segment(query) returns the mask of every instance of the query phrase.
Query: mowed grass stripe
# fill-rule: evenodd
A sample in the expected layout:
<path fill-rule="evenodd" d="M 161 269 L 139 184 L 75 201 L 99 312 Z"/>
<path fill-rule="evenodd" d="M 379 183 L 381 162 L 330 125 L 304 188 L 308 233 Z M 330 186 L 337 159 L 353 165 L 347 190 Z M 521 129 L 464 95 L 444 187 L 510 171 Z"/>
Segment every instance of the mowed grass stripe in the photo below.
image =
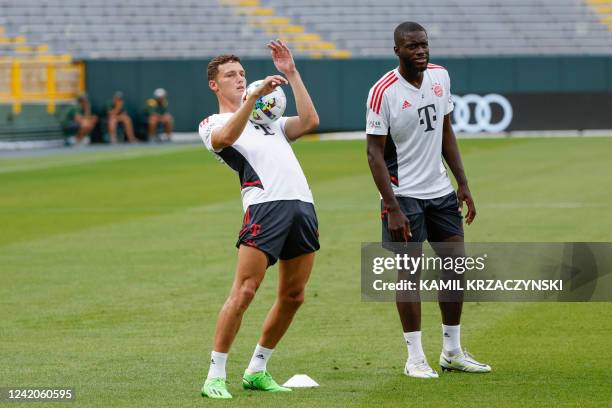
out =
<path fill-rule="evenodd" d="M 161 155 L 194 149 L 192 145 L 160 145 L 140 146 L 136 146 L 98 146 L 81 149 L 73 148 L 45 150 L 41 151 L 32 151 L 29 155 L 22 152 L 18 152 L 14 154 L 7 152 L 0 152 L 0 173 L 5 173 L 31 171 L 60 167 L 88 164 L 95 162 L 102 161 L 124 159 L 130 159 L 138 157 Z"/>
<path fill-rule="evenodd" d="M 0 223 L 5 231 L 0 237 L 0 245 L 10 242 L 27 240 L 60 232 L 154 215 L 225 200 L 238 196 L 236 176 L 198 145 L 182 150 L 153 157 L 122 158 L 40 171 L 0 174 L 3 193 L 0 197 Z M 607 160 L 606 152 L 611 139 L 524 139 L 515 141 L 503 140 L 462 140 L 462 148 L 471 184 L 477 203 L 512 206 L 512 203 L 550 202 L 553 209 L 560 206 L 556 203 L 580 202 L 589 207 L 605 209 L 612 200 L 606 188 Z M 365 161 L 364 142 L 306 142 L 296 144 L 296 149 L 315 192 L 319 180 L 355 174 L 363 177 L 362 188 L 376 195 Z M 105 156 L 124 154 L 120 152 L 105 152 Z M 326 204 L 317 199 L 318 206 Z"/>
<path fill-rule="evenodd" d="M 0 197 L 0 223 L 5 231 L 0 236 L 0 246 L 17 241 L 23 241 L 105 224 L 126 222 L 132 219 L 150 216 L 232 199 L 239 200 L 239 183 L 235 173 L 215 160 L 212 155 L 199 146 L 194 146 L 187 150 L 160 155 L 131 158 L 108 159 L 91 163 L 31 171 L 0 174 L 0 184 L 3 188 L 3 193 Z M 354 161 L 361 149 L 358 144 L 342 145 L 338 143 L 327 144 L 324 150 L 317 149 L 315 142 L 303 142 L 303 162 L 311 162 L 312 171 L 308 174 L 314 186 L 319 180 L 328 180 L 366 171 L 364 158 L 356 168 Z M 341 151 L 350 159 L 345 164 L 337 163 L 336 155 Z"/>

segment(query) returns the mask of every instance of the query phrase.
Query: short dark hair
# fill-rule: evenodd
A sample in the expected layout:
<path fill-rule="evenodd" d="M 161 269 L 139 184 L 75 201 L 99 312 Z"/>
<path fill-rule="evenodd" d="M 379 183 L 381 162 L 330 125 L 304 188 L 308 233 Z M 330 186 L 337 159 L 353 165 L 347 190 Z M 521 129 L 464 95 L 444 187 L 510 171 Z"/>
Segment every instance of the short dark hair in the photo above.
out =
<path fill-rule="evenodd" d="M 404 34 L 408 33 L 421 31 L 427 33 L 424 27 L 417 23 L 408 21 L 400 24 L 395 28 L 394 33 L 394 41 L 396 46 L 398 46 Z"/>
<path fill-rule="evenodd" d="M 238 56 L 231 54 L 227 55 L 220 55 L 213 58 L 208 64 L 207 69 L 208 80 L 215 80 L 219 70 L 219 66 L 229 62 L 240 62 L 240 58 Z"/>

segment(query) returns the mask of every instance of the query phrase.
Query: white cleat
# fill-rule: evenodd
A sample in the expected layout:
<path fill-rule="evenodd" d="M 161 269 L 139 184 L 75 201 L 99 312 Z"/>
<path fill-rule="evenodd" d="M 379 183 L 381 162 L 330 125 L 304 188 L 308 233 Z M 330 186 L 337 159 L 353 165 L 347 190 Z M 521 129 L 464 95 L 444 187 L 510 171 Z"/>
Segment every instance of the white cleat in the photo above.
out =
<path fill-rule="evenodd" d="M 443 351 L 440 356 L 440 365 L 443 371 L 459 371 L 471 373 L 487 373 L 491 372 L 491 368 L 489 365 L 481 363 L 475 360 L 471 354 L 466 351 L 462 351 L 452 356 L 449 356 Z"/>
<path fill-rule="evenodd" d="M 427 379 L 434 378 L 438 378 L 438 373 L 433 369 L 429 365 L 426 359 L 421 360 L 413 361 L 408 360 L 405 365 L 404 374 L 410 377 L 417 378 Z"/>

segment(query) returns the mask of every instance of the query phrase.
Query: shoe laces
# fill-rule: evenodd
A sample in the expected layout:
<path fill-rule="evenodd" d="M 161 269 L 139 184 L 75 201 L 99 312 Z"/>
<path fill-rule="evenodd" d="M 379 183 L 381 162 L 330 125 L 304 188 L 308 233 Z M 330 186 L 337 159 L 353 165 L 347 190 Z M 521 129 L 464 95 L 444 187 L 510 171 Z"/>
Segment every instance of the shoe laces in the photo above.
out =
<path fill-rule="evenodd" d="M 219 378 L 215 378 L 211 379 L 211 385 L 224 385 L 228 384 L 228 382 L 227 380 L 220 377 Z"/>
<path fill-rule="evenodd" d="M 262 377 L 262 381 L 264 386 L 266 387 L 274 384 L 275 382 L 270 373 L 266 371 L 264 371 Z"/>
<path fill-rule="evenodd" d="M 465 349 L 464 348 L 463 353 L 466 359 L 467 359 L 471 361 L 472 362 L 476 362 L 476 361 L 473 355 Z"/>
<path fill-rule="evenodd" d="M 429 365 L 426 359 L 421 360 L 421 361 L 414 363 L 414 367 L 419 369 L 423 371 L 432 371 L 432 369 Z"/>

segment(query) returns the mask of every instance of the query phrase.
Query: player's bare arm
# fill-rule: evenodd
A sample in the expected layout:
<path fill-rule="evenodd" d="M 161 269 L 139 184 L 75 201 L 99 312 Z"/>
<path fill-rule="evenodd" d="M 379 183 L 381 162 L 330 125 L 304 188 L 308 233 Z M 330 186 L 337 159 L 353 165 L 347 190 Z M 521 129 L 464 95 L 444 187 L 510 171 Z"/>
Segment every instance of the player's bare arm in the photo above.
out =
<path fill-rule="evenodd" d="M 319 124 L 319 118 L 313 103 L 297 69 L 291 51 L 282 41 L 278 40 L 269 42 L 268 47 L 271 51 L 273 61 L 278 71 L 285 75 L 292 89 L 295 99 L 298 116 L 294 116 L 287 119 L 285 126 L 285 131 L 286 137 L 290 140 L 295 140 L 317 128 Z"/>
<path fill-rule="evenodd" d="M 233 145 L 236 140 L 240 137 L 249 119 L 251 113 L 258 98 L 272 92 L 276 87 L 287 83 L 286 79 L 279 75 L 273 75 L 265 78 L 262 84 L 251 93 L 247 97 L 243 104 L 240 107 L 232 116 L 225 125 L 220 128 L 213 130 L 211 134 L 211 142 L 214 149 L 217 150 Z"/>
<path fill-rule="evenodd" d="M 459 208 L 462 212 L 464 201 L 467 205 L 468 209 L 465 220 L 468 225 L 472 223 L 476 215 L 476 211 L 474 202 L 471 193 L 469 189 L 462 162 L 459 149 L 450 119 L 450 115 L 445 115 L 443 127 L 442 153 L 445 160 L 449 166 L 458 184 L 457 196 L 459 203 Z"/>
<path fill-rule="evenodd" d="M 383 199 L 385 205 L 385 209 L 388 213 L 388 228 L 393 239 L 398 242 L 407 242 L 411 236 L 409 221 L 400 208 L 389 182 L 390 175 L 384 160 L 385 138 L 379 135 L 367 135 L 367 154 L 369 166 L 375 183 Z"/>

